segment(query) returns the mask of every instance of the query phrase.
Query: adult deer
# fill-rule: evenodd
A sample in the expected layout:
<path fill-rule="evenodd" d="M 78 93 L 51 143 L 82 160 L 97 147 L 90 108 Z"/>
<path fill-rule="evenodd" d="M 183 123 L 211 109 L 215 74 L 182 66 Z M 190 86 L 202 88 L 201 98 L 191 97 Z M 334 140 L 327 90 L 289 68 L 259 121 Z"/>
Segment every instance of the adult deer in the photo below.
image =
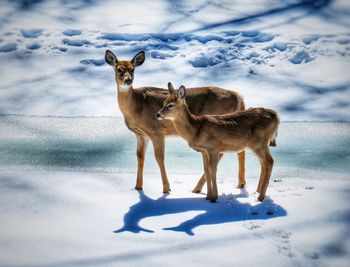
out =
<path fill-rule="evenodd" d="M 162 106 L 164 101 L 168 95 L 168 90 L 160 88 L 150 87 L 133 88 L 132 84 L 134 79 L 134 69 L 143 64 L 146 54 L 142 51 L 136 54 L 131 61 L 123 60 L 118 60 L 115 54 L 108 49 L 105 53 L 105 61 L 112 66 L 115 72 L 115 78 L 117 85 L 117 95 L 119 107 L 124 116 L 125 122 L 128 128 L 136 134 L 137 142 L 137 158 L 138 162 L 137 179 L 135 189 L 141 190 L 143 185 L 143 172 L 145 153 L 149 140 L 153 143 L 155 157 L 160 169 L 163 185 L 163 193 L 169 193 L 170 187 L 164 163 L 164 154 L 165 136 L 170 135 L 177 135 L 175 130 L 171 121 L 160 121 L 155 118 L 155 114 Z M 199 87 L 188 89 L 187 103 L 191 112 L 198 115 L 203 114 L 219 114 L 230 113 L 244 110 L 245 108 L 242 97 L 236 92 L 215 87 Z M 238 187 L 244 187 L 245 183 L 245 152 L 241 150 L 238 154 L 239 167 L 238 176 Z M 206 181 L 204 173 L 192 192 L 199 193 Z"/>
<path fill-rule="evenodd" d="M 207 179 L 207 199 L 214 202 L 218 199 L 218 193 L 216 179 L 217 166 L 223 152 L 231 151 L 240 152 L 247 148 L 251 149 L 258 157 L 261 164 L 261 173 L 257 191 L 259 194 L 258 200 L 263 201 L 265 196 L 272 170 L 274 161 L 269 151 L 269 145 L 272 141 L 275 145 L 275 139 L 279 123 L 279 118 L 277 112 L 270 109 L 256 108 L 225 115 L 203 115 L 197 116 L 192 114 L 185 100 L 186 94 L 185 86 L 181 86 L 176 92 L 170 82 L 168 85 L 169 95 L 165 100 L 163 106 L 156 115 L 159 120 L 163 121 L 171 120 L 178 134 L 187 141 L 190 147 L 202 153 L 204 168 Z"/>

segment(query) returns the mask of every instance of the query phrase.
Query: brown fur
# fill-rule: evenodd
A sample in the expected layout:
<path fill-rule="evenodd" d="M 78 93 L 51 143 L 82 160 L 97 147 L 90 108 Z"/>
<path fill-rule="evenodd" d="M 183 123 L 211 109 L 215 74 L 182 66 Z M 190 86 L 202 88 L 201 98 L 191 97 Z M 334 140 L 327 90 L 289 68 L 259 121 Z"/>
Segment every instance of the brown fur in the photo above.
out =
<path fill-rule="evenodd" d="M 277 112 L 270 109 L 258 108 L 254 108 L 226 115 L 201 115 L 197 116 L 192 114 L 184 98 L 186 91 L 184 87 L 180 88 L 178 93 L 169 88 L 170 94 L 165 100 L 162 109 L 156 114 L 159 119 L 167 119 L 172 121 L 177 133 L 187 141 L 190 147 L 202 153 L 205 171 L 207 176 L 208 192 L 207 198 L 212 201 L 216 201 L 218 195 L 216 181 L 216 169 L 222 153 L 230 151 L 239 152 L 247 148 L 251 149 L 259 158 L 261 165 L 261 175 L 257 191 L 260 193 L 259 198 L 260 201 L 264 200 L 273 165 L 273 159 L 269 152 L 269 143 L 273 140 L 279 124 L 279 118 Z"/>
<path fill-rule="evenodd" d="M 167 89 L 151 87 L 133 88 L 131 83 L 127 90 L 121 90 L 125 84 L 125 76 L 130 76 L 132 82 L 134 78 L 133 69 L 142 63 L 142 56 L 139 52 L 131 61 L 118 61 L 114 54 L 107 50 L 105 57 L 108 64 L 112 65 L 115 71 L 115 77 L 118 89 L 118 101 L 119 107 L 123 114 L 127 127 L 136 134 L 137 140 L 137 153 L 138 165 L 136 189 L 142 189 L 143 183 L 143 169 L 145 156 L 145 152 L 147 148 L 148 140 L 151 140 L 154 147 L 155 157 L 160 168 L 163 185 L 163 192 L 169 192 L 170 188 L 164 164 L 164 137 L 170 135 L 178 135 L 171 121 L 160 121 L 155 118 L 155 114 L 162 106 L 164 101 L 169 94 Z M 215 87 L 199 87 L 188 89 L 188 95 L 187 99 L 189 108 L 193 114 L 222 114 L 235 112 L 245 109 L 243 100 L 239 94 L 235 92 Z M 245 152 L 243 151 L 238 154 L 239 162 L 239 180 L 238 185 L 242 188 L 245 184 L 244 170 L 245 160 Z M 199 193 L 205 183 L 206 179 L 204 173 L 193 192 Z"/>

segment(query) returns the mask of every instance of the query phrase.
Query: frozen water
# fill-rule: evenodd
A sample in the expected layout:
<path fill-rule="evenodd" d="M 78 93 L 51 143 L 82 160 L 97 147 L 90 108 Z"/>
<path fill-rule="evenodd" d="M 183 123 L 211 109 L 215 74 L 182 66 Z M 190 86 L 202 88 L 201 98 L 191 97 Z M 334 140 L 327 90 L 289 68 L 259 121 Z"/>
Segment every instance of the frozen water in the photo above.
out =
<path fill-rule="evenodd" d="M 91 117 L 75 118 L 7 116 L 0 116 L 0 123 L 2 127 L 0 135 L 0 166 L 5 169 L 16 168 L 81 171 L 98 171 L 112 173 L 134 173 L 136 169 L 136 138 L 126 127 L 121 118 L 95 118 Z M 277 148 L 270 148 L 276 162 L 274 177 L 279 178 L 283 175 L 279 170 L 279 166 L 285 166 L 299 173 L 311 173 L 304 178 L 315 179 L 311 172 L 321 172 L 325 170 L 339 173 L 339 179 L 350 179 L 346 174 L 350 171 L 350 123 L 322 122 L 286 122 L 281 124 L 277 140 Z M 190 149 L 184 140 L 169 137 L 167 141 L 166 152 L 166 166 L 170 173 L 181 174 L 200 174 L 202 170 L 201 158 L 198 153 Z M 220 163 L 219 173 L 224 176 L 235 177 L 237 163 L 235 154 L 227 154 Z M 253 154 L 249 152 L 247 162 L 247 176 L 257 176 L 260 170 L 258 162 Z M 157 174 L 158 168 L 153 156 L 152 145 L 148 150 L 146 162 L 146 172 Z M 316 179 L 332 179 L 329 177 L 323 176 Z"/>

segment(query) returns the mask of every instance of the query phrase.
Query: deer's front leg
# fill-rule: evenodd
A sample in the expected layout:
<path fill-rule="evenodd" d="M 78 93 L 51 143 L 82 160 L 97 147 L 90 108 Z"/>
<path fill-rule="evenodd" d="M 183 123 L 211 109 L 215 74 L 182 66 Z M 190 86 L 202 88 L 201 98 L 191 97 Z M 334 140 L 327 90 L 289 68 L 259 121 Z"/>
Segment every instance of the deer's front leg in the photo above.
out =
<path fill-rule="evenodd" d="M 219 160 L 219 153 L 216 151 L 208 151 L 209 159 L 209 165 L 210 181 L 212 185 L 212 192 L 210 196 L 209 195 L 209 200 L 212 202 L 216 202 L 216 201 L 218 198 L 218 192 L 216 179 L 217 167 Z M 209 179 L 208 182 L 209 184 Z"/>
<path fill-rule="evenodd" d="M 165 139 L 163 135 L 160 136 L 158 136 L 152 139 L 152 143 L 153 143 L 155 157 L 160 169 L 163 186 L 163 193 L 169 193 L 170 189 L 170 185 L 167 176 L 164 161 L 164 160 Z"/>
<path fill-rule="evenodd" d="M 205 171 L 202 176 L 199 180 L 197 184 L 193 190 L 191 191 L 194 193 L 200 193 L 207 180 L 206 178 Z M 222 153 L 220 154 L 219 155 L 219 162 L 222 159 L 223 155 Z"/>
<path fill-rule="evenodd" d="M 138 190 L 142 190 L 143 184 L 143 170 L 144 166 L 145 154 L 147 149 L 148 143 L 148 138 L 144 136 L 140 135 L 136 135 L 137 139 L 137 158 L 138 164 L 137 175 L 137 179 L 135 189 Z"/>
<path fill-rule="evenodd" d="M 212 184 L 210 179 L 209 162 L 209 158 L 206 152 L 202 152 L 203 163 L 204 171 L 204 175 L 202 177 L 204 176 L 207 181 L 207 195 L 206 199 L 209 200 L 209 197 L 212 193 Z M 205 184 L 205 181 L 204 182 Z"/>

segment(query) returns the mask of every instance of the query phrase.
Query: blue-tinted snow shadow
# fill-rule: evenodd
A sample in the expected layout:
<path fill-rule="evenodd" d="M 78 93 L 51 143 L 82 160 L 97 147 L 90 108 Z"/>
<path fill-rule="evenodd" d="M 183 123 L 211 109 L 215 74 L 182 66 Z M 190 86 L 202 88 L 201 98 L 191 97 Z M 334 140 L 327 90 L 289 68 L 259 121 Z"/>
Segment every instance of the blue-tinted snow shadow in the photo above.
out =
<path fill-rule="evenodd" d="M 241 190 L 240 194 L 236 195 L 231 194 L 219 196 L 218 203 L 211 203 L 203 198 L 194 197 L 192 198 L 168 198 L 168 194 L 156 199 L 152 199 L 146 195 L 143 191 L 138 191 L 139 195 L 139 202 L 131 206 L 129 210 L 124 216 L 124 225 L 114 233 L 119 233 L 127 231 L 135 233 L 146 232 L 150 233 L 155 232 L 151 229 L 147 229 L 139 225 L 142 220 L 151 217 L 194 211 L 204 211 L 190 219 L 183 222 L 176 226 L 164 228 L 164 230 L 183 232 L 189 235 L 194 235 L 193 230 L 199 226 L 210 225 L 249 220 L 265 220 L 288 215 L 287 211 L 282 207 L 271 200 L 267 198 L 263 203 L 257 203 L 255 206 L 248 203 L 241 203 L 237 198 L 247 198 L 248 194 L 246 190 Z"/>

